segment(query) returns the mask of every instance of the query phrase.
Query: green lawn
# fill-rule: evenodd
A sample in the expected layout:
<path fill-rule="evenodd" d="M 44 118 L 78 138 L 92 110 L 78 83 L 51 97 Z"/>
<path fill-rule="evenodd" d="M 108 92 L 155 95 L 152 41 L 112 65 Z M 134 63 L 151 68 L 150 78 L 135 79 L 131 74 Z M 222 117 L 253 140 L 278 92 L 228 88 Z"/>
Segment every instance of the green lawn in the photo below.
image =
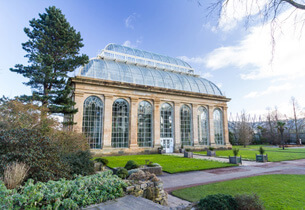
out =
<path fill-rule="evenodd" d="M 285 148 L 285 150 L 278 148 L 267 146 L 263 146 L 263 147 L 268 155 L 268 161 L 273 162 L 275 162 L 289 160 L 304 159 L 305 157 L 305 148 Z M 255 160 L 256 156 L 254 155 L 259 154 L 258 149 L 261 145 L 250 145 L 252 146 L 248 146 L 245 148 L 241 146 L 233 146 L 233 148 L 239 148 L 239 155 L 241 155 L 243 159 L 248 160 Z M 219 157 L 224 157 L 228 158 L 229 155 L 233 157 L 233 151 L 231 150 L 216 150 L 216 155 Z M 206 151 L 202 151 L 200 152 L 193 152 L 196 154 L 206 155 Z"/>
<path fill-rule="evenodd" d="M 192 202 L 197 201 L 206 196 L 212 194 L 221 193 L 234 195 L 237 194 L 247 194 L 256 193 L 264 203 L 265 209 L 304 209 L 305 205 L 304 193 L 305 191 L 305 175 L 262 175 L 264 176 L 259 176 L 228 181 L 193 187 L 179 190 L 173 191 L 173 195 Z"/>
<path fill-rule="evenodd" d="M 145 164 L 145 160 L 149 160 L 162 166 L 163 171 L 170 173 L 174 173 L 190 171 L 204 170 L 209 169 L 226 167 L 235 166 L 234 164 L 231 164 L 214 161 L 195 159 L 179 157 L 175 156 L 155 154 L 150 155 L 137 155 L 119 156 L 115 156 L 103 157 L 109 160 L 108 166 L 111 168 L 118 167 L 124 167 L 128 160 L 135 160 L 138 164 L 143 165 Z"/>

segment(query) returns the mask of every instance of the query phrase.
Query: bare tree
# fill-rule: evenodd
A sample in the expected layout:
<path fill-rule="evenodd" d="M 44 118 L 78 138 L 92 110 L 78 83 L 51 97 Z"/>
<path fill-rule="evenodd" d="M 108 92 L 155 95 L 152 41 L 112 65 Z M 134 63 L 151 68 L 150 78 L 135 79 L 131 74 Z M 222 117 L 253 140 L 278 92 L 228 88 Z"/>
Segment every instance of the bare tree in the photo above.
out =
<path fill-rule="evenodd" d="M 250 124 L 249 119 L 246 114 L 245 111 L 242 111 L 240 116 L 240 120 L 237 124 L 237 131 L 239 139 L 239 143 L 243 145 L 245 147 L 250 144 L 252 139 L 253 139 L 253 130 Z"/>
<path fill-rule="evenodd" d="M 296 144 L 300 144 L 299 139 L 300 139 L 299 136 L 299 118 L 298 120 L 299 112 L 300 108 L 298 103 L 296 99 L 294 98 L 296 97 L 291 97 L 291 100 L 290 101 L 292 105 L 293 111 L 293 116 L 294 126 L 296 137 Z"/>

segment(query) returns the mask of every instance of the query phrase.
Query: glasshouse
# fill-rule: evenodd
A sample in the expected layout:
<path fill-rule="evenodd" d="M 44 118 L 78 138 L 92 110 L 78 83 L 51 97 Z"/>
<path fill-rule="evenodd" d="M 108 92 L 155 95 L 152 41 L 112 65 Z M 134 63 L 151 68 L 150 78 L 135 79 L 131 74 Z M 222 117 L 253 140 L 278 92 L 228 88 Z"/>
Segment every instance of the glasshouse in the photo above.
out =
<path fill-rule="evenodd" d="M 231 147 L 228 136 L 227 103 L 230 99 L 224 96 L 220 89 L 210 81 L 200 77 L 194 73 L 194 69 L 187 63 L 179 59 L 115 44 L 108 44 L 96 58 L 90 59 L 89 63 L 80 69 L 78 76 L 71 78 L 74 90 L 74 98 L 78 111 L 74 116 L 74 130 L 85 133 L 93 152 L 105 154 L 140 153 L 154 153 L 160 148 L 164 148 L 167 153 L 175 152 L 182 147 L 196 150 L 206 148 L 210 146 L 226 148 Z"/>

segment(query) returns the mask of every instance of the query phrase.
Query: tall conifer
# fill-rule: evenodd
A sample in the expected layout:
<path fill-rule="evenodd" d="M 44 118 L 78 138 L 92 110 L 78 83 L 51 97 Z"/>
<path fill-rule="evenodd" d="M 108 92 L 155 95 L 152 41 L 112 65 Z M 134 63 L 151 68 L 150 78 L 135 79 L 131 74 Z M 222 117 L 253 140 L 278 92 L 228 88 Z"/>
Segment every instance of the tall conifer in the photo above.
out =
<path fill-rule="evenodd" d="M 27 52 L 26 56 L 29 64 L 27 67 L 20 64 L 15 65 L 15 68 L 9 69 L 13 72 L 21 74 L 30 80 L 24 84 L 32 88 L 32 96 L 23 96 L 27 99 L 41 102 L 42 106 L 47 108 L 52 113 L 74 114 L 78 111 L 73 107 L 75 104 L 72 99 L 71 95 L 72 91 L 68 78 L 68 73 L 73 71 L 78 67 L 88 62 L 88 56 L 83 54 L 79 55 L 80 48 L 84 46 L 82 42 L 83 40 L 79 32 L 78 32 L 71 26 L 59 9 L 54 6 L 45 9 L 47 13 L 39 14 L 39 19 L 35 19 L 30 20 L 30 28 L 24 28 L 24 31 L 29 38 L 29 40 L 22 44 L 23 49 Z"/>

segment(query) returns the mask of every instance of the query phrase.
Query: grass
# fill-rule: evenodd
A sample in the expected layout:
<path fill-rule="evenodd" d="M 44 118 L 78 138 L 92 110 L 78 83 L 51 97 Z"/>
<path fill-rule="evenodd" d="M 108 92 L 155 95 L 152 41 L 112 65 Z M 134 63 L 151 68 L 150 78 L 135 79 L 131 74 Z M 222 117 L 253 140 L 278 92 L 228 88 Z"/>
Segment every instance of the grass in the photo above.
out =
<path fill-rule="evenodd" d="M 228 181 L 193 187 L 179 190 L 173 191 L 173 195 L 192 202 L 198 201 L 202 198 L 208 195 L 220 193 L 233 195 L 238 194 L 249 194 L 256 193 L 264 203 L 265 209 L 304 209 L 305 203 L 304 195 L 305 189 L 305 175 L 263 175 L 259 176 Z"/>
<path fill-rule="evenodd" d="M 225 163 L 214 161 L 205 160 L 186 158 L 180 157 L 167 155 L 154 154 L 150 155 L 137 155 L 119 156 L 115 156 L 103 157 L 109 160 L 108 166 L 111 168 L 118 167 L 124 167 L 128 160 L 135 160 L 138 164 L 143 165 L 145 164 L 145 160 L 149 160 L 162 166 L 163 171 L 170 173 L 174 173 L 190 171 L 204 170 L 209 169 L 220 168 L 224 167 L 237 166 L 234 164 Z"/>
<path fill-rule="evenodd" d="M 281 148 L 277 148 L 268 146 L 263 146 L 264 150 L 265 148 L 265 153 L 268 154 L 268 161 L 273 162 L 283 161 L 287 160 L 291 160 L 304 159 L 305 157 L 305 148 L 285 148 L 285 151 Z M 233 148 L 239 148 L 239 152 L 238 156 L 241 155 L 244 160 L 255 160 L 256 158 L 256 154 L 259 154 L 258 150 L 261 145 L 250 145 L 245 148 L 242 146 L 233 146 Z M 219 157 L 224 157 L 233 156 L 233 151 L 231 150 L 216 150 L 216 155 Z M 206 155 L 206 151 L 201 151 L 199 152 L 193 152 L 196 154 Z"/>

